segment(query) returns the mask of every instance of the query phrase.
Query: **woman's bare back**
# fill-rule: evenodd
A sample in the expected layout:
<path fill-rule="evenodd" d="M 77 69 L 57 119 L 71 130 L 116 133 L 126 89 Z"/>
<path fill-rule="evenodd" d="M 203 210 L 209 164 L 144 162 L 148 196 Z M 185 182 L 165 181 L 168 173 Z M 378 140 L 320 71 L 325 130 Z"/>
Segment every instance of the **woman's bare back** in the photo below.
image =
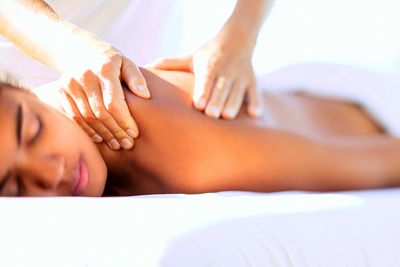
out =
<path fill-rule="evenodd" d="M 313 135 L 320 134 L 335 135 L 333 134 L 359 135 L 382 133 L 379 125 L 369 117 L 362 107 L 353 103 L 342 101 L 302 93 L 300 87 L 296 94 L 296 90 L 291 90 L 295 93 L 271 93 L 267 91 L 264 92 L 265 114 L 261 119 L 255 119 L 251 120 L 245 113 L 245 109 L 243 107 L 238 117 L 238 121 L 242 120 L 269 128 L 273 127 L 294 132 Z M 158 75 L 170 83 L 176 86 L 185 93 L 182 103 L 186 104 L 188 107 L 192 107 L 191 98 L 192 98 L 194 77 L 190 73 L 178 72 L 168 72 L 153 70 Z"/>
<path fill-rule="evenodd" d="M 112 163 L 110 185 L 119 194 L 172 192 L 197 192 L 221 190 L 246 190 L 269 191 L 296 188 L 297 182 L 292 180 L 293 171 L 298 174 L 299 179 L 307 177 L 317 177 L 321 170 L 309 164 L 313 159 L 323 153 L 320 147 L 313 144 L 315 137 L 318 141 L 327 136 L 371 137 L 383 134 L 378 126 L 358 105 L 302 94 L 277 94 L 265 93 L 265 115 L 259 119 L 252 119 L 247 116 L 243 108 L 236 120 L 226 120 L 209 118 L 192 107 L 193 75 L 180 72 L 149 71 L 143 70 L 152 94 L 152 99 L 147 102 L 126 91 L 126 99 L 141 131 L 133 150 L 115 153 L 103 147 L 103 153 Z M 276 158 L 275 155 L 289 150 L 283 156 Z M 310 165 L 310 170 L 301 170 L 302 166 Z M 353 172 L 347 167 L 342 174 Z M 305 189 L 314 185 L 304 185 Z M 288 166 L 285 170 L 282 166 Z"/>

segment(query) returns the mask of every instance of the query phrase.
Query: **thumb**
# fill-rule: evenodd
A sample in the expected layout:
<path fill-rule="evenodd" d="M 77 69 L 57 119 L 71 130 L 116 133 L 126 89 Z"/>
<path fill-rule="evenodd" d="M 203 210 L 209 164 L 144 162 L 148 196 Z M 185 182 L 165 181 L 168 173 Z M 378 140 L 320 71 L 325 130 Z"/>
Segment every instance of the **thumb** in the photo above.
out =
<path fill-rule="evenodd" d="M 191 57 L 178 57 L 176 58 L 161 58 L 148 65 L 147 66 L 159 69 L 166 70 L 173 70 L 188 71 L 192 71 L 192 62 Z"/>
<path fill-rule="evenodd" d="M 121 71 L 121 76 L 122 80 L 126 83 L 130 91 L 136 95 L 145 99 L 149 99 L 151 95 L 149 89 L 148 89 L 146 81 L 137 65 L 136 65 L 131 61 L 127 59 L 123 58 L 123 65 Z"/>

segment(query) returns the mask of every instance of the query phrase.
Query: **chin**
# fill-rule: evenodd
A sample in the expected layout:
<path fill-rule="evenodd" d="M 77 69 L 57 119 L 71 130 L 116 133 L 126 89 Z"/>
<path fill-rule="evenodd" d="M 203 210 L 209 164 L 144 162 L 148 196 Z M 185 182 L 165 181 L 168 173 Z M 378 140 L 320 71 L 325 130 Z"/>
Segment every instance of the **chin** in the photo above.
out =
<path fill-rule="evenodd" d="M 89 178 L 87 191 L 85 195 L 92 197 L 101 197 L 103 194 L 105 187 L 107 179 L 107 169 L 104 161 L 101 158 L 101 161 L 99 161 L 92 163 L 92 165 L 90 169 L 90 174 Z"/>
<path fill-rule="evenodd" d="M 83 157 L 85 161 L 84 167 L 82 171 L 84 173 L 88 176 L 87 187 L 82 191 L 80 195 L 91 197 L 98 197 L 102 196 L 105 186 L 107 178 L 107 169 L 106 164 L 103 158 L 95 144 L 86 136 L 89 141 L 86 151 L 82 153 Z"/>

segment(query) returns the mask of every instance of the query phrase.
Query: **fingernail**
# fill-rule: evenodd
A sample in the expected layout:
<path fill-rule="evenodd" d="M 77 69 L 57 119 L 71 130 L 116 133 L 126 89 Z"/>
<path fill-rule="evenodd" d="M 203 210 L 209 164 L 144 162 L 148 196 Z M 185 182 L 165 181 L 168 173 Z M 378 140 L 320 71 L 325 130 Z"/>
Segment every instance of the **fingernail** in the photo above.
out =
<path fill-rule="evenodd" d="M 217 118 L 220 116 L 220 112 L 218 108 L 216 107 L 209 107 L 211 108 L 207 108 L 206 113 L 207 115 Z"/>
<path fill-rule="evenodd" d="M 229 118 L 233 118 L 235 114 L 235 110 L 231 108 L 227 108 L 224 112 L 227 117 Z"/>
<path fill-rule="evenodd" d="M 199 103 L 200 106 L 203 107 L 206 105 L 206 102 L 204 98 L 200 98 Z"/>
<path fill-rule="evenodd" d="M 206 104 L 206 102 L 204 98 L 200 98 L 197 102 L 197 108 L 202 109 L 204 109 Z"/>
<path fill-rule="evenodd" d="M 127 133 L 131 138 L 135 138 L 138 137 L 138 133 L 135 131 L 131 129 L 129 129 L 128 128 Z"/>
<path fill-rule="evenodd" d="M 253 116 L 258 117 L 260 117 L 263 113 L 263 108 L 260 106 L 255 107 L 251 108 L 251 112 Z"/>
<path fill-rule="evenodd" d="M 147 96 L 149 97 L 150 96 L 149 91 L 147 87 L 148 86 L 146 86 L 142 84 L 137 84 L 137 86 L 136 86 L 139 91 L 143 93 Z"/>
<path fill-rule="evenodd" d="M 121 140 L 121 145 L 124 149 L 128 150 L 132 148 L 133 146 L 133 144 L 129 139 L 125 138 Z"/>
<path fill-rule="evenodd" d="M 96 133 L 93 137 L 92 135 L 92 140 L 97 143 L 101 143 L 103 140 L 101 136 L 97 134 Z"/>
<path fill-rule="evenodd" d="M 109 146 L 114 150 L 119 150 L 121 147 L 117 140 L 116 139 L 112 139 L 112 140 L 108 142 Z"/>
<path fill-rule="evenodd" d="M 141 84 L 137 84 L 137 86 L 138 90 L 143 92 L 147 91 L 147 87 L 145 85 Z"/>

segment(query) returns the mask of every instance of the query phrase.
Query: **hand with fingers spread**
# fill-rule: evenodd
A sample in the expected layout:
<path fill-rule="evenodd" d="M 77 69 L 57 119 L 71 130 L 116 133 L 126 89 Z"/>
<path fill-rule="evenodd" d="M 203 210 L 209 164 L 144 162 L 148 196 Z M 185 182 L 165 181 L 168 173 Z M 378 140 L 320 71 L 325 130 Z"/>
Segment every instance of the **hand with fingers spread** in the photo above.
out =
<path fill-rule="evenodd" d="M 238 0 L 235 8 L 232 14 L 219 33 L 210 41 L 205 44 L 189 56 L 180 58 L 167 58 L 161 59 L 152 64 L 152 67 L 169 70 L 180 70 L 193 72 L 195 76 L 195 85 L 193 98 L 194 106 L 198 109 L 204 111 L 206 115 L 217 118 L 233 119 L 237 116 L 243 103 L 247 102 L 247 112 L 250 117 L 258 117 L 262 115 L 263 111 L 263 101 L 262 94 L 257 87 L 255 76 L 252 65 L 252 56 L 258 33 L 266 14 L 273 1 L 263 0 L 256 0 L 252 1 L 242 0 Z"/>
<path fill-rule="evenodd" d="M 136 65 L 131 61 L 113 48 L 109 48 L 106 52 L 101 53 L 95 60 L 93 64 L 79 70 L 74 73 L 67 73 L 60 79 L 59 88 L 61 107 L 66 115 L 77 122 L 95 142 L 99 143 L 105 141 L 110 148 L 114 150 L 122 149 L 131 149 L 134 143 L 134 139 L 138 136 L 139 132 L 138 128 L 133 118 L 125 101 L 121 82 L 124 82 L 131 91 L 136 95 L 143 98 L 149 98 L 150 94 L 146 86 L 145 80 Z"/>
<path fill-rule="evenodd" d="M 247 111 L 250 116 L 255 117 L 262 115 L 263 107 L 261 94 L 257 89 L 254 73 L 251 60 L 252 56 L 252 48 L 249 44 L 243 43 L 239 40 L 232 41 L 228 36 L 222 34 L 204 45 L 189 57 L 181 58 L 168 58 L 162 59 L 154 63 L 154 67 L 163 69 L 192 71 L 195 75 L 195 85 L 193 98 L 194 106 L 198 109 L 204 111 L 206 115 L 217 118 L 234 119 L 238 113 L 246 96 L 248 102 Z"/>

